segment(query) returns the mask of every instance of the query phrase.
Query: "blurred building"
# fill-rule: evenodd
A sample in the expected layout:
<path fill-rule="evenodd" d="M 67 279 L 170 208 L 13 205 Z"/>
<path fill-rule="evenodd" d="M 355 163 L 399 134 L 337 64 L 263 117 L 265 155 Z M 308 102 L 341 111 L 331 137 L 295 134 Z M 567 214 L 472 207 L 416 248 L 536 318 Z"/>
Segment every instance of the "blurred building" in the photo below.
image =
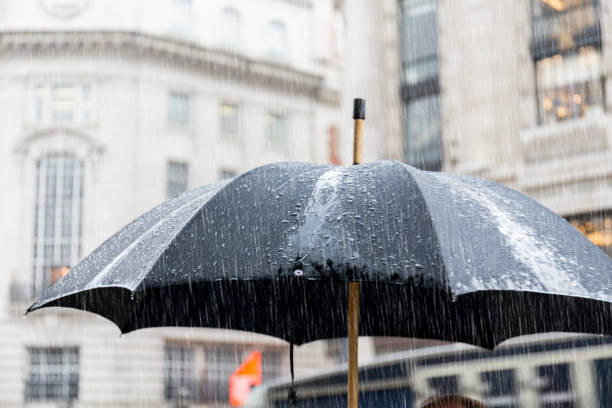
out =
<path fill-rule="evenodd" d="M 596 0 L 533 0 L 507 1 L 400 0 L 401 22 L 402 96 L 404 111 L 405 161 L 426 169 L 468 174 L 495 180 L 525 192 L 570 221 L 596 244 L 612 255 L 612 101 L 609 96 L 612 84 L 608 74 L 612 71 L 612 32 L 610 26 L 612 16 L 609 2 Z"/>
<path fill-rule="evenodd" d="M 342 87 L 343 103 L 343 112 L 352 112 L 353 97 L 361 97 L 366 99 L 366 114 L 364 144 L 364 161 L 371 161 L 383 158 L 402 160 L 403 143 L 402 136 L 402 105 L 398 90 L 401 84 L 401 65 L 398 56 L 398 49 L 400 38 L 398 31 L 399 16 L 398 12 L 399 6 L 397 0 L 351 0 L 343 2 L 345 42 L 342 61 L 343 69 Z M 352 126 L 351 121 L 345 121 L 342 134 L 350 136 L 344 139 L 349 146 L 348 153 L 350 153 Z M 350 163 L 352 158 L 346 156 L 345 163 Z"/>
<path fill-rule="evenodd" d="M 0 2 L 0 96 L 4 102 L 0 118 L 0 179 L 5 196 L 0 207 L 0 268 L 4 273 L 0 283 L 0 405 L 4 407 L 41 406 L 170 406 L 226 402 L 228 377 L 252 349 L 262 351 L 264 379 L 288 373 L 287 349 L 284 343 L 267 337 L 204 329 L 146 330 L 119 338 L 119 331 L 109 322 L 88 313 L 49 309 L 21 318 L 31 300 L 64 275 L 80 259 L 134 217 L 170 196 L 199 185 L 233 176 L 265 162 L 289 160 L 339 164 L 342 159 L 339 119 L 340 115 L 340 67 L 343 19 L 339 2 L 331 0 L 215 0 L 201 1 L 179 0 L 8 0 Z M 317 343 L 296 350 L 296 370 L 324 366 L 328 360 L 325 344 Z"/>

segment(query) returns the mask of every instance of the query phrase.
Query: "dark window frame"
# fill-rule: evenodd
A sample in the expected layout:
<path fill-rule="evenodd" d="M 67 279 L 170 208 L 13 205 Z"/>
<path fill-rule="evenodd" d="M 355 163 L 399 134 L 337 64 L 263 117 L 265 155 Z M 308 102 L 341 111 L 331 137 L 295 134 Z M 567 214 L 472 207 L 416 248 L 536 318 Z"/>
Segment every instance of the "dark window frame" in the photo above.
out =
<path fill-rule="evenodd" d="M 189 163 L 185 161 L 179 161 L 171 160 L 167 162 L 166 177 L 166 196 L 169 198 L 181 194 L 189 189 Z M 174 173 L 175 169 L 180 169 L 180 172 Z"/>
<path fill-rule="evenodd" d="M 83 189 L 85 165 L 79 157 L 69 153 L 52 153 L 39 158 L 36 164 L 36 186 L 33 252 L 33 276 L 32 289 L 34 296 L 41 296 L 46 289 L 69 271 L 78 261 L 80 257 L 82 235 Z"/>
<path fill-rule="evenodd" d="M 406 45 L 405 41 L 409 41 L 409 33 L 404 29 L 409 20 L 406 16 L 410 9 L 408 2 L 401 2 L 400 7 L 401 16 L 400 20 L 401 24 L 400 33 L 403 42 L 402 47 L 401 63 L 402 67 L 402 82 L 400 90 L 400 96 L 404 106 L 404 133 L 405 143 L 404 160 L 413 165 L 430 170 L 438 171 L 442 169 L 443 157 L 442 138 L 440 129 L 437 137 L 439 146 L 436 153 L 440 160 L 430 163 L 423 162 L 419 163 L 410 160 L 410 147 L 408 129 L 408 122 L 410 119 L 407 114 L 410 105 L 417 102 L 422 98 L 428 98 L 437 95 L 439 99 L 440 92 L 439 75 L 438 71 L 439 67 L 437 39 L 437 27 L 435 31 L 436 34 L 435 49 L 427 50 L 417 57 L 406 55 Z M 417 75 L 418 78 L 413 80 L 407 77 L 407 70 L 428 64 L 429 63 L 435 64 L 435 72 L 424 71 Z M 415 154 L 419 154 L 427 150 L 417 150 Z M 430 2 L 437 7 L 437 1 Z M 439 100 L 438 98 L 438 112 L 440 111 Z M 437 9 L 432 12 L 437 16 Z M 417 7 L 423 7 L 426 4 L 422 4 Z M 441 114 L 438 120 L 441 121 Z"/>
<path fill-rule="evenodd" d="M 546 125 L 545 120 L 540 109 L 542 101 L 536 66 L 537 62 L 555 55 L 560 55 L 564 57 L 578 53 L 581 48 L 589 47 L 593 47 L 602 53 L 601 24 L 599 16 L 601 16 L 601 5 L 599 0 L 592 0 L 590 4 L 584 4 L 571 6 L 564 10 L 558 13 L 558 15 L 545 16 L 536 12 L 539 7 L 540 0 L 531 0 L 532 24 L 531 30 L 530 51 L 534 63 L 533 70 L 535 85 L 536 118 L 538 125 Z M 569 14 L 587 8 L 593 8 L 597 19 L 594 25 L 588 27 L 584 30 L 571 37 L 575 46 L 567 48 L 560 48 L 558 38 L 554 36 L 547 37 L 538 35 L 537 28 L 547 19 Z M 602 106 L 605 113 L 607 102 L 607 95 L 605 83 L 605 76 L 600 77 L 602 93 Z"/>
<path fill-rule="evenodd" d="M 601 39 L 601 22 L 598 17 L 594 25 L 586 27 L 585 30 L 575 34 L 572 38 L 575 47 L 564 49 L 560 48 L 558 44 L 558 39 L 554 36 L 544 36 L 539 35 L 538 29 L 546 20 L 556 18 L 588 8 L 594 8 L 596 17 L 601 15 L 601 6 L 598 0 L 592 0 L 592 4 L 586 4 L 571 6 L 555 15 L 546 16 L 541 14 L 536 14 L 537 7 L 535 3 L 540 3 L 542 0 L 532 0 L 532 26 L 530 46 L 530 51 L 535 62 L 558 54 L 564 55 L 568 53 L 574 52 L 580 48 L 587 46 L 595 46 L 601 51 L 602 42 Z"/>
<path fill-rule="evenodd" d="M 25 401 L 39 402 L 46 401 L 65 401 L 70 402 L 78 400 L 80 384 L 80 355 L 78 347 L 72 346 L 68 347 L 27 347 L 29 357 L 28 366 L 28 372 L 25 385 Z"/>

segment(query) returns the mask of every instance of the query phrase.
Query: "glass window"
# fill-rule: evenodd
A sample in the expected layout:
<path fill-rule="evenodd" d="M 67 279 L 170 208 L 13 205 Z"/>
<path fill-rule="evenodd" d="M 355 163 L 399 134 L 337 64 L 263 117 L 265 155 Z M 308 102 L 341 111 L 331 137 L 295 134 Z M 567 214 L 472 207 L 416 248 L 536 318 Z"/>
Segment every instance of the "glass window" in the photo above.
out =
<path fill-rule="evenodd" d="M 182 193 L 187 190 L 188 186 L 188 164 L 184 163 L 176 162 L 169 162 L 167 166 L 167 196 L 172 197 Z"/>
<path fill-rule="evenodd" d="M 406 160 L 408 164 L 427 170 L 440 170 L 442 161 L 441 152 L 441 140 L 440 119 L 439 96 L 435 94 L 430 96 L 409 100 L 405 107 L 406 145 Z"/>
<path fill-rule="evenodd" d="M 541 121 L 545 124 L 564 121 L 576 118 L 599 115 L 603 113 L 604 108 L 603 85 L 603 73 L 601 52 L 593 47 L 586 47 L 578 50 L 578 53 L 563 56 L 559 54 L 540 60 L 536 62 L 536 69 L 540 115 Z"/>
<path fill-rule="evenodd" d="M 481 380 L 484 386 L 483 396 L 488 407 L 494 408 L 512 408 L 517 407 L 515 379 L 514 371 L 510 369 L 506 370 L 483 372 L 480 374 Z"/>
<path fill-rule="evenodd" d="M 53 122 L 59 123 L 72 121 L 75 108 L 76 97 L 77 91 L 74 85 L 60 84 L 52 86 L 52 116 Z"/>
<path fill-rule="evenodd" d="M 171 92 L 168 96 L 168 123 L 175 125 L 185 126 L 189 125 L 190 114 L 189 116 L 190 106 L 189 95 L 184 94 L 180 93 Z"/>
<path fill-rule="evenodd" d="M 559 51 L 578 48 L 577 47 L 600 42 L 599 15 L 599 5 L 597 0 L 533 0 L 534 32 L 534 42 L 543 49 L 535 51 L 545 53 L 547 47 L 551 50 L 555 48 Z"/>
<path fill-rule="evenodd" d="M 78 262 L 80 250 L 81 222 L 82 180 L 83 165 L 81 161 L 71 156 L 58 154 L 44 157 L 37 162 L 37 187 L 35 212 L 34 261 L 34 296 L 40 296 L 49 285 L 54 283 L 69 272 L 69 268 Z"/>
<path fill-rule="evenodd" d="M 239 350 L 227 347 L 215 347 L 206 350 L 206 362 L 205 370 L 206 374 L 203 381 L 202 394 L 204 400 L 222 402 L 228 401 L 229 395 L 229 379 L 231 375 L 242 363 L 245 354 Z"/>
<path fill-rule="evenodd" d="M 239 12 L 232 8 L 226 8 L 223 10 L 222 21 L 223 21 L 222 28 L 222 46 L 232 50 L 237 50 L 240 48 L 241 40 L 241 17 Z"/>
<path fill-rule="evenodd" d="M 183 400 L 190 401 L 197 399 L 197 384 L 194 365 L 194 351 L 190 348 L 179 346 L 168 346 L 165 350 L 165 357 L 164 394 L 166 400 L 183 401 Z"/>
<path fill-rule="evenodd" d="M 229 140 L 237 140 L 239 133 L 239 122 L 238 107 L 234 105 L 230 104 L 220 104 L 220 124 L 221 134 L 222 138 Z"/>
<path fill-rule="evenodd" d="M 436 4 L 435 0 L 402 0 L 401 4 L 402 18 L 402 34 L 403 56 L 404 78 L 407 84 L 415 84 L 426 79 L 438 76 L 438 69 L 437 54 L 438 44 L 436 13 Z"/>
<path fill-rule="evenodd" d="M 573 403 L 575 397 L 572 388 L 572 382 L 570 364 L 558 364 L 552 365 L 541 366 L 537 368 L 538 384 L 540 399 L 541 408 L 575 407 Z"/>
<path fill-rule="evenodd" d="M 268 113 L 265 118 L 265 132 L 268 143 L 273 147 L 281 147 L 286 145 L 287 141 L 287 120 L 285 116 L 278 114 L 272 113 Z"/>
<path fill-rule="evenodd" d="M 63 348 L 51 347 L 53 348 L 28 348 L 29 359 L 28 364 L 28 370 L 25 389 L 25 397 L 26 401 L 39 401 L 52 400 L 73 401 L 78 398 L 79 382 L 79 353 L 77 347 Z"/>
<path fill-rule="evenodd" d="M 400 6 L 401 16 L 401 22 L 403 73 L 402 93 L 404 102 L 405 121 L 404 125 L 406 162 L 413 166 L 428 170 L 440 171 L 442 162 L 439 87 L 438 82 L 438 45 L 436 0 L 401 0 Z"/>
<path fill-rule="evenodd" d="M 35 85 L 33 91 L 33 103 L 31 111 L 31 119 L 33 123 L 42 124 L 54 123 L 57 124 L 66 124 L 71 123 L 78 124 L 91 122 L 93 118 L 92 110 L 93 106 L 91 87 L 89 84 L 70 82 L 59 82 L 57 83 L 40 83 Z"/>
<path fill-rule="evenodd" d="M 274 19 L 273 21 L 269 22 L 267 32 L 268 56 L 277 59 L 286 59 L 288 52 L 287 30 L 285 24 Z"/>
<path fill-rule="evenodd" d="M 433 377 L 428 379 L 428 385 L 430 389 L 434 392 L 434 395 L 458 394 L 458 381 L 457 376 L 444 376 L 442 377 Z"/>
<path fill-rule="evenodd" d="M 599 404 L 597 408 L 612 408 L 612 388 L 610 380 L 612 377 L 612 358 L 606 358 L 604 359 L 593 360 L 593 364 L 595 379 L 596 392 L 599 399 Z"/>
<path fill-rule="evenodd" d="M 219 172 L 219 180 L 225 180 L 233 178 L 237 176 L 237 172 L 232 170 L 225 169 L 221 169 Z"/>
<path fill-rule="evenodd" d="M 170 7 L 168 11 L 167 19 L 170 33 L 180 37 L 189 37 L 191 33 L 191 6 L 192 8 L 191 0 L 170 0 Z"/>

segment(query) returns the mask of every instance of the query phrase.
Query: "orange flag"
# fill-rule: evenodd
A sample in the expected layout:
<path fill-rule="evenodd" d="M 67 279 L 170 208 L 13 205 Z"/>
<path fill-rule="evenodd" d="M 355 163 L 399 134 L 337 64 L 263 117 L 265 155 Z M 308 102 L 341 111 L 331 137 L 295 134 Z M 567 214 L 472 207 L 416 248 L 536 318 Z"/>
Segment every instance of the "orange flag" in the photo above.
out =
<path fill-rule="evenodd" d="M 230 376 L 229 383 L 229 399 L 232 406 L 241 406 L 246 403 L 251 389 L 251 387 L 261 384 L 262 380 L 262 368 L 261 353 L 254 350 L 236 371 Z"/>

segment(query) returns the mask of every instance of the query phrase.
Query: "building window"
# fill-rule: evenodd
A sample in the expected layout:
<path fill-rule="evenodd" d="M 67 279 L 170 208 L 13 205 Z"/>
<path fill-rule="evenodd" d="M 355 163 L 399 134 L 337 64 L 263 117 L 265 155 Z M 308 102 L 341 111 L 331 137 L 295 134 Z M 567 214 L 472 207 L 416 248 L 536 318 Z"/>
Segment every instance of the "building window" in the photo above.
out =
<path fill-rule="evenodd" d="M 612 358 L 604 358 L 604 359 L 593 360 L 593 365 L 595 380 L 595 390 L 598 396 L 600 403 L 598 407 L 601 408 L 610 408 L 612 401 L 612 387 L 610 387 L 610 378 L 612 378 Z"/>
<path fill-rule="evenodd" d="M 441 377 L 435 377 L 429 378 L 428 383 L 429 388 L 433 391 L 434 395 L 457 394 L 459 389 L 457 376 L 445 376 Z"/>
<path fill-rule="evenodd" d="M 483 394 L 484 400 L 488 407 L 494 408 L 495 407 L 516 407 L 517 402 L 516 397 L 515 374 L 513 370 L 510 369 L 506 370 L 483 372 L 480 375 L 484 388 Z"/>
<path fill-rule="evenodd" d="M 287 30 L 285 24 L 277 20 L 273 20 L 268 23 L 267 32 L 267 40 L 268 48 L 267 53 L 269 57 L 276 59 L 283 60 L 287 58 L 288 50 Z"/>
<path fill-rule="evenodd" d="M 189 37 L 191 34 L 191 15 L 192 7 L 191 0 L 170 0 L 170 6 L 166 17 L 169 25 L 169 32 L 178 37 Z"/>
<path fill-rule="evenodd" d="M 593 45 L 601 49 L 600 20 L 599 22 L 600 10 L 599 0 L 532 0 L 533 16 L 533 31 L 531 49 L 535 61 L 555 55 L 573 51 L 585 46 Z"/>
<path fill-rule="evenodd" d="M 79 355 L 78 348 L 54 348 L 28 348 L 29 357 L 28 370 L 25 391 L 25 397 L 26 401 L 41 401 L 52 400 L 73 401 L 78 399 L 79 379 Z"/>
<path fill-rule="evenodd" d="M 241 17 L 239 12 L 232 8 L 224 8 L 222 16 L 222 46 L 228 49 L 236 51 L 240 48 L 241 42 Z"/>
<path fill-rule="evenodd" d="M 265 118 L 265 130 L 266 138 L 270 146 L 277 148 L 286 146 L 287 142 L 287 118 L 283 115 L 272 113 L 268 113 Z"/>
<path fill-rule="evenodd" d="M 558 364 L 554 365 L 541 366 L 537 368 L 537 381 L 540 397 L 540 406 L 544 408 L 552 408 L 562 406 L 572 406 L 575 400 L 575 396 L 572 387 L 572 382 L 570 364 Z"/>
<path fill-rule="evenodd" d="M 210 401 L 224 402 L 228 401 L 229 393 L 229 379 L 232 373 L 239 367 L 246 355 L 237 349 L 228 347 L 217 347 L 207 349 L 205 354 L 206 358 L 205 367 L 206 372 L 203 387 L 203 400 Z"/>
<path fill-rule="evenodd" d="M 440 170 L 442 163 L 438 63 L 436 8 L 436 0 L 401 0 L 402 63 L 403 71 L 402 98 L 404 106 L 405 150 L 405 158 L 408 164 L 427 170 Z"/>
<path fill-rule="evenodd" d="M 253 349 L 244 346 L 195 344 L 196 345 L 186 345 L 168 344 L 165 350 L 165 399 L 169 401 L 176 401 L 180 404 L 185 401 L 196 403 L 227 403 L 229 399 L 229 380 L 231 376 L 251 353 Z M 281 353 L 275 350 L 267 350 L 262 353 L 262 377 L 264 381 L 284 375 Z"/>
<path fill-rule="evenodd" d="M 348 342 L 347 338 L 341 338 L 337 339 L 326 340 L 326 353 L 327 357 L 331 359 L 336 364 L 342 363 L 346 363 L 348 360 Z"/>
<path fill-rule="evenodd" d="M 188 126 L 190 118 L 190 104 L 189 95 L 184 94 L 180 93 L 172 92 L 168 94 L 168 122 L 173 125 L 184 126 Z"/>
<path fill-rule="evenodd" d="M 598 0 L 532 0 L 533 10 L 533 30 L 531 48 L 536 70 L 536 79 L 539 123 L 546 124 L 560 122 L 577 118 L 600 115 L 604 112 L 604 73 L 602 60 L 600 26 L 599 21 L 600 9 Z"/>
<path fill-rule="evenodd" d="M 165 381 L 164 394 L 166 400 L 175 401 L 190 401 L 197 400 L 197 383 L 194 362 L 194 353 L 191 348 L 176 346 L 170 346 L 165 348 Z"/>
<path fill-rule="evenodd" d="M 425 170 L 433 170 L 438 171 L 441 167 L 440 142 L 440 106 L 439 95 L 435 94 L 414 99 L 404 107 L 406 118 L 405 126 L 406 142 L 406 159 L 408 163 Z"/>
<path fill-rule="evenodd" d="M 416 84 L 432 78 L 438 78 L 438 48 L 437 44 L 438 40 L 436 14 L 436 0 L 401 0 L 402 24 L 402 34 L 403 38 L 402 45 L 402 65 L 404 73 L 404 80 L 410 84 Z"/>
<path fill-rule="evenodd" d="M 235 171 L 226 169 L 221 169 L 219 172 L 219 180 L 226 180 L 231 179 L 237 176 L 237 174 Z"/>
<path fill-rule="evenodd" d="M 184 163 L 170 161 L 167 165 L 167 197 L 173 197 L 182 193 L 187 190 L 188 186 L 188 164 Z"/>
<path fill-rule="evenodd" d="M 588 238 L 591 242 L 599 247 L 610 256 L 612 257 L 612 212 L 605 212 L 600 214 L 572 216 L 567 218 L 571 224 Z"/>
<path fill-rule="evenodd" d="M 77 263 L 80 251 L 81 223 L 82 181 L 83 166 L 81 161 L 69 155 L 56 154 L 43 157 L 37 163 L 37 186 L 35 214 L 34 253 L 34 295 L 38 297 L 50 285 L 56 282 L 69 271 L 69 268 Z"/>
<path fill-rule="evenodd" d="M 82 124 L 91 122 L 93 119 L 93 104 L 91 86 L 87 84 L 65 81 L 53 83 L 39 83 L 34 86 L 33 93 L 33 102 L 31 112 L 31 119 L 33 123 L 40 124 Z"/>
<path fill-rule="evenodd" d="M 601 52 L 593 47 L 589 46 L 578 49 L 576 53 L 565 55 L 558 54 L 536 62 L 537 89 L 539 104 L 539 114 L 543 125 L 582 117 L 595 116 L 603 114 L 604 108 L 602 59 Z"/>
<path fill-rule="evenodd" d="M 221 135 L 223 139 L 230 140 L 234 140 L 238 139 L 239 133 L 239 117 L 238 108 L 236 105 L 228 104 L 220 104 L 220 125 Z"/>

